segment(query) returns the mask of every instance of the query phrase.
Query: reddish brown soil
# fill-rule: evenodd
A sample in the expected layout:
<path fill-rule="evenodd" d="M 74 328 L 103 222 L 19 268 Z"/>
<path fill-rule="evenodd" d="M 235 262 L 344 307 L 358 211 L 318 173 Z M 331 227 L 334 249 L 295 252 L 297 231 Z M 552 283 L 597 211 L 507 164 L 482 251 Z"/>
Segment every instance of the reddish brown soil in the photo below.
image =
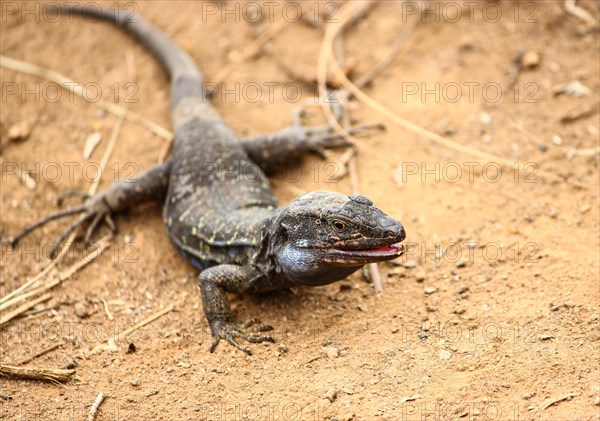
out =
<path fill-rule="evenodd" d="M 360 273 L 330 286 L 257 296 L 231 297 L 240 319 L 257 316 L 275 326 L 276 344 L 257 345 L 251 358 L 222 343 L 213 355 L 193 271 L 168 243 L 158 206 L 145 206 L 117 219 L 119 231 L 110 250 L 52 292 L 53 298 L 2 328 L 0 360 L 14 364 L 62 341 L 65 345 L 30 362 L 27 366 L 56 368 L 75 360 L 77 377 L 62 386 L 39 382 L 2 379 L 0 405 L 1 419 L 85 419 L 98 392 L 107 395 L 95 419 L 259 419 L 263 420 L 380 419 L 598 420 L 600 407 L 599 348 L 599 200 L 598 154 L 572 154 L 598 147 L 599 114 L 562 124 L 561 117 L 599 102 L 598 30 L 564 11 L 564 1 L 476 2 L 470 16 L 466 5 L 459 20 L 448 7 L 418 26 L 406 47 L 365 92 L 400 115 L 459 144 L 523 163 L 498 175 L 497 167 L 466 153 L 453 151 L 397 126 L 358 102 L 352 112 L 358 122 L 386 122 L 387 132 L 365 139 L 359 159 L 360 188 L 382 209 L 404 222 L 412 248 L 395 264 L 381 264 L 385 291 L 378 296 Z M 4 240 L 32 221 L 54 210 L 58 194 L 70 188 L 86 189 L 108 141 L 116 120 L 93 104 L 58 92 L 45 80 L 2 69 L 2 160 L 1 227 Z M 141 45 L 109 25 L 64 18 L 55 23 L 34 12 L 34 2 L 2 2 L 1 54 L 61 72 L 84 84 L 97 84 L 107 102 L 133 93 L 130 109 L 168 128 L 168 78 Z M 140 13 L 171 36 L 196 59 L 209 81 L 257 35 L 252 24 L 234 16 L 208 15 L 204 23 L 202 2 L 137 2 Z M 269 55 L 241 62 L 226 79 L 228 89 L 260 84 L 264 98 L 254 103 L 249 96 L 218 98 L 213 103 L 241 136 L 275 131 L 289 124 L 292 110 L 302 104 L 311 113 L 310 124 L 324 122 L 311 94 L 305 87 L 297 104 L 283 97 L 281 85 L 294 82 Z M 400 2 L 382 2 L 345 35 L 346 57 L 358 77 L 387 53 L 404 26 Z M 125 122 L 101 186 L 155 164 L 164 141 L 136 123 Z M 15 251 L 2 246 L 1 297 L 47 266 L 43 248 L 59 234 L 64 223 L 53 223 L 32 235 Z M 292 22 L 272 42 L 280 57 L 308 78 L 314 77 L 323 31 Z M 328 184 L 329 164 L 312 157 L 303 163 L 299 181 L 276 176 L 272 181 L 283 204 L 305 190 L 324 189 L 350 193 L 349 178 Z M 172 303 L 177 309 L 118 342 L 116 350 L 89 356 L 90 348 Z M 515 73 L 515 59 L 528 50 L 539 56 L 518 78 L 517 91 L 507 89 Z M 578 80 L 590 90 L 589 96 L 554 95 L 557 86 Z M 98 130 L 103 140 L 88 161 L 82 157 L 86 137 Z M 29 139 L 13 143 L 7 134 L 18 123 L 30 126 Z M 15 162 L 39 182 L 32 192 L 14 173 Z M 127 67 L 127 53 L 135 56 L 135 94 Z M 405 94 L 413 87 L 437 91 L 441 97 Z M 599 20 L 598 2 L 577 2 Z M 76 245 L 65 265 L 80 258 L 83 249 Z M 268 82 L 280 83 L 271 101 L 267 94 Z M 542 170 L 564 178 L 559 182 L 540 177 Z M 101 300 L 107 301 L 115 319 L 109 322 Z M 282 6 L 274 5 L 274 20 L 281 19 Z M 340 153 L 333 153 L 329 162 L 339 162 Z M 503 15 L 493 22 L 497 6 Z M 456 85 L 463 91 L 455 103 Z"/>

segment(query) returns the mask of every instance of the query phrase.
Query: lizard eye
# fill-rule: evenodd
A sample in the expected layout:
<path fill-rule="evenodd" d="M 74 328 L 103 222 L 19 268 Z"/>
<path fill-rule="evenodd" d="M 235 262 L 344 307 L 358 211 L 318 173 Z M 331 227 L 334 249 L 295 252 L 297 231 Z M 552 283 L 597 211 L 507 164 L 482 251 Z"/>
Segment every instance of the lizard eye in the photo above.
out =
<path fill-rule="evenodd" d="M 333 228 L 337 231 L 340 232 L 346 230 L 347 227 L 346 223 L 340 220 L 333 220 L 332 223 Z"/>

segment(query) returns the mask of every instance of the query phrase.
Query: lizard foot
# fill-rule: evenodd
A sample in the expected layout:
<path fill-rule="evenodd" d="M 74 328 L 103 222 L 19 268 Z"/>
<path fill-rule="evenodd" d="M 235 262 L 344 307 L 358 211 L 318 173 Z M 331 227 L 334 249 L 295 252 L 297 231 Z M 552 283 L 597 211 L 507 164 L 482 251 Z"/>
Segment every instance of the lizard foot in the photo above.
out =
<path fill-rule="evenodd" d="M 12 238 L 12 247 L 15 247 L 22 238 L 51 221 L 76 214 L 80 214 L 79 218 L 65 229 L 57 241 L 50 250 L 50 258 L 54 258 L 66 238 L 73 232 L 85 224 L 89 223 L 84 239 L 84 243 L 88 244 L 93 234 L 103 221 L 107 224 L 112 233 L 116 232 L 116 227 L 112 217 L 112 209 L 107 205 L 105 194 L 99 194 L 90 197 L 87 193 L 70 190 L 59 197 L 59 205 L 64 198 L 70 196 L 80 196 L 88 199 L 82 205 L 72 207 L 49 215 L 22 230 L 22 231 Z"/>
<path fill-rule="evenodd" d="M 221 339 L 223 339 L 236 348 L 244 352 L 248 355 L 252 355 L 252 351 L 247 347 L 240 345 L 235 339 L 241 338 L 251 343 L 271 342 L 275 342 L 272 336 L 268 335 L 260 335 L 260 333 L 272 330 L 272 326 L 265 324 L 260 324 L 259 320 L 255 319 L 251 319 L 244 323 L 239 324 L 232 321 L 227 321 L 220 319 L 214 319 L 210 324 L 212 334 L 214 338 L 210 348 L 210 353 L 213 353 Z"/>

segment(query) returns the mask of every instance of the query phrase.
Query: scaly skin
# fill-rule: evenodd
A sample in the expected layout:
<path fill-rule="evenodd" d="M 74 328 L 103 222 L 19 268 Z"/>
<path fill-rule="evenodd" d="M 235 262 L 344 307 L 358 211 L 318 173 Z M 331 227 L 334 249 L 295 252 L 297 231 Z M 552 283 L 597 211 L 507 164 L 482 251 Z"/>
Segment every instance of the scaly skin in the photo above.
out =
<path fill-rule="evenodd" d="M 303 128 L 296 124 L 276 134 L 240 141 L 204 96 L 201 75 L 191 58 L 157 29 L 147 24 L 137 15 L 130 21 L 123 18 L 128 14 L 70 7 L 71 12 L 113 22 L 137 37 L 157 56 L 169 74 L 172 83 L 171 106 L 175 136 L 172 159 L 144 173 L 136 184 L 116 183 L 104 192 L 90 198 L 80 207 L 57 213 L 33 225 L 14 238 L 15 242 L 45 222 L 68 214 L 81 213 L 81 217 L 65 231 L 62 237 L 89 222 L 86 240 L 103 221 L 114 227 L 112 216 L 139 203 L 150 201 L 164 201 L 163 216 L 170 239 L 180 254 L 200 270 L 199 281 L 204 311 L 214 338 L 210 351 L 214 351 L 221 338 L 250 355 L 252 350 L 238 343 L 239 338 L 254 343 L 274 340 L 261 332 L 271 329 L 252 320 L 240 325 L 232 315 L 227 293 L 257 292 L 299 285 L 323 285 L 343 279 L 366 264 L 394 259 L 402 253 L 405 233 L 401 224 L 378 209 L 365 196 L 348 196 L 323 190 L 300 196 L 285 207 L 280 208 L 265 174 L 273 165 L 283 165 L 306 153 L 344 145 L 343 141 L 332 135 L 329 129 Z"/>

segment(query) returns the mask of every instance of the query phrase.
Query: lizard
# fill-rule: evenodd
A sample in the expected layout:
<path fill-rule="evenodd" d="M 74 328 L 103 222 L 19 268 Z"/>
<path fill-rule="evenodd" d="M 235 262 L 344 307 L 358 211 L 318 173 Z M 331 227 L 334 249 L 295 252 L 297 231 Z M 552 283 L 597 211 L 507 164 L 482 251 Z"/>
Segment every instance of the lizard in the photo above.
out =
<path fill-rule="evenodd" d="M 242 340 L 252 343 L 275 342 L 267 332 L 273 328 L 253 318 L 242 324 L 234 317 L 227 293 L 255 293 L 297 286 L 320 286 L 342 280 L 368 263 L 392 260 L 401 255 L 406 234 L 402 224 L 379 209 L 366 197 L 321 190 L 302 194 L 285 206 L 280 207 L 265 172 L 275 164 L 290 163 L 307 153 L 346 145 L 342 139 L 333 135 L 331 127 L 302 127 L 299 121 L 277 133 L 241 140 L 211 105 L 205 89 L 202 75 L 191 57 L 161 31 L 141 18 L 105 9 L 68 7 L 69 12 L 112 23 L 130 33 L 154 55 L 167 71 L 171 84 L 170 107 L 174 136 L 171 158 L 140 175 L 135 183 L 116 181 L 103 191 L 85 198 L 81 205 L 58 211 L 27 227 L 13 238 L 13 245 L 29 233 L 50 221 L 73 215 L 80 216 L 63 231 L 55 245 L 60 245 L 72 233 L 87 226 L 85 242 L 105 223 L 114 234 L 116 227 L 113 217 L 141 203 L 163 202 L 163 218 L 170 241 L 178 252 L 199 271 L 198 282 L 204 311 L 213 339 L 209 349 L 213 353 L 221 339 L 249 355 L 253 352 Z M 65 6 L 54 6 L 59 13 L 65 13 Z"/>

